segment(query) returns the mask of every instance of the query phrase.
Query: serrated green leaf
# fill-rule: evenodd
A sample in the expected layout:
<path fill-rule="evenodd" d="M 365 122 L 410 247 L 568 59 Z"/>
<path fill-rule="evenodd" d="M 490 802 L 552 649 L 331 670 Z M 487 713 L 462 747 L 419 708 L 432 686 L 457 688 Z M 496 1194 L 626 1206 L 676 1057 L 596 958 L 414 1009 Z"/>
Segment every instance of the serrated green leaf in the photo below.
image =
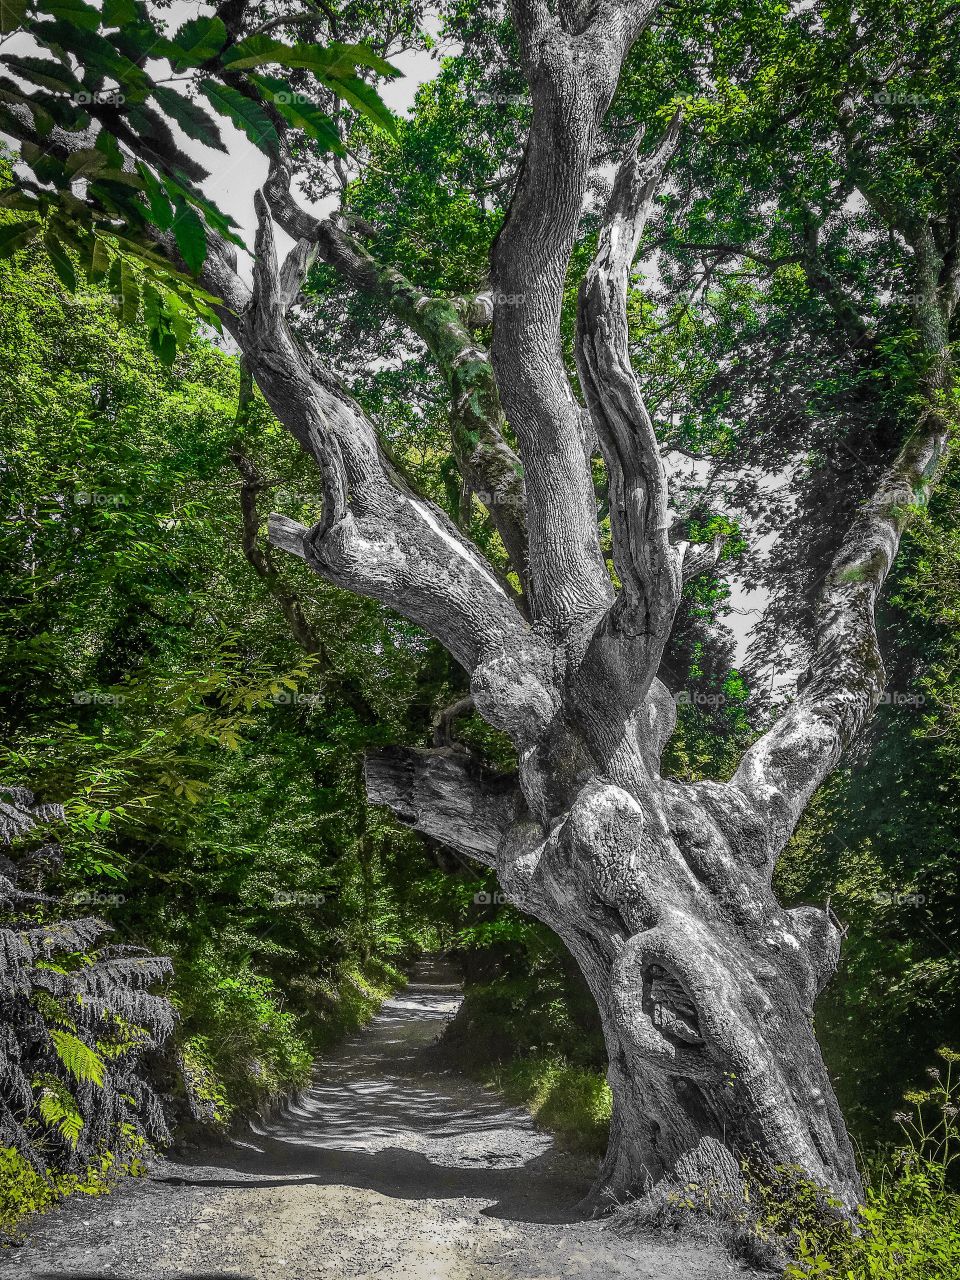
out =
<path fill-rule="evenodd" d="M 7 33 L 15 30 L 22 25 L 30 0 L 0 0 L 0 33 Z"/>
<path fill-rule="evenodd" d="M 173 207 L 162 184 L 148 167 L 139 162 L 137 168 L 143 182 L 145 193 L 147 197 L 149 211 L 147 215 L 150 222 L 160 230 L 168 230 L 173 224 L 174 212 Z"/>
<path fill-rule="evenodd" d="M 55 122 L 54 117 L 39 100 L 38 95 L 19 92 L 11 86 L 11 82 L 7 81 L 0 84 L 0 100 L 11 104 L 24 106 L 32 113 L 34 125 L 39 135 L 45 138 L 51 131 Z M 58 101 L 46 95 L 47 101 Z"/>
<path fill-rule="evenodd" d="M 341 154 L 345 152 L 334 122 L 327 113 L 306 98 L 304 94 L 295 92 L 285 81 L 266 76 L 251 76 L 253 80 L 264 95 L 293 127 L 301 129 L 320 144 L 326 150 Z"/>
<path fill-rule="evenodd" d="M 19 211 L 36 212 L 42 211 L 44 205 L 34 196 L 20 191 L 7 191 L 0 194 L 0 207 Z"/>
<path fill-rule="evenodd" d="M 215 56 L 222 49 L 228 38 L 227 28 L 219 17 L 198 17 L 187 22 L 175 33 L 172 39 L 165 47 L 166 54 L 177 64 L 183 66 L 197 66 Z"/>
<path fill-rule="evenodd" d="M 85 254 L 87 250 L 86 238 L 83 233 L 62 210 L 57 210 L 50 221 L 49 227 L 62 243 L 66 247 L 81 255 Z"/>
<path fill-rule="evenodd" d="M 102 153 L 107 158 L 112 168 L 121 168 L 123 164 L 123 156 L 118 142 L 112 133 L 106 130 L 101 130 L 94 143 L 94 149 Z"/>
<path fill-rule="evenodd" d="M 318 77 L 329 88 L 372 122 L 393 137 L 397 137 L 397 120 L 373 87 L 354 75 L 342 77 L 329 76 L 318 73 Z"/>
<path fill-rule="evenodd" d="M 7 258 L 30 243 L 41 230 L 41 223 L 33 221 L 28 222 L 16 222 L 0 227 L 0 258 Z"/>
<path fill-rule="evenodd" d="M 35 84 L 60 92 L 75 93 L 81 89 L 80 83 L 70 70 L 55 60 L 24 55 L 19 57 L 7 55 L 4 60 L 6 68 L 13 73 Z"/>
<path fill-rule="evenodd" d="M 293 69 L 304 69 L 312 71 L 320 76 L 348 77 L 354 74 L 358 66 L 366 66 L 389 78 L 401 75 L 400 71 L 378 55 L 368 45 L 333 42 L 325 46 L 299 42 L 291 46 L 267 36 L 253 36 L 232 47 L 223 56 L 224 64 L 238 70 L 271 63 Z"/>
<path fill-rule="evenodd" d="M 67 290 L 72 293 L 76 291 L 77 284 L 76 277 L 72 262 L 67 251 L 53 230 L 49 225 L 44 233 L 44 244 L 57 277 Z"/>
<path fill-rule="evenodd" d="M 279 140 L 273 125 L 262 105 L 246 97 L 237 90 L 209 79 L 201 85 L 201 90 L 219 113 L 232 120 L 256 146 L 269 154 L 271 147 L 279 145 Z"/>
<path fill-rule="evenodd" d="M 244 240 L 233 230 L 237 225 L 233 218 L 226 214 L 213 202 L 208 200 L 191 186 L 189 181 L 181 172 L 174 170 L 175 178 L 164 176 L 163 181 L 169 196 L 175 201 L 179 198 L 190 204 L 200 212 L 209 226 L 218 231 L 233 243 L 243 246 Z"/>
<path fill-rule="evenodd" d="M 56 157 L 45 152 L 37 145 L 29 141 L 23 141 L 21 145 L 21 156 L 29 164 L 38 180 L 42 183 L 49 183 L 59 187 L 67 185 L 67 175 L 63 164 Z"/>
<path fill-rule="evenodd" d="M 167 367 L 171 367 L 175 361 L 177 350 L 176 338 L 172 333 L 166 332 L 158 336 L 155 347 L 156 353 L 162 364 Z M 188 799 L 192 798 L 188 794 Z"/>
<path fill-rule="evenodd" d="M 251 36 L 241 41 L 224 52 L 222 59 L 223 64 L 236 71 L 249 69 L 258 66 L 279 62 L 283 55 L 291 50 L 283 41 L 261 34 Z"/>
<path fill-rule="evenodd" d="M 99 12 L 83 0 L 38 0 L 38 8 L 74 26 L 86 31 L 95 31 L 100 27 L 101 16 Z"/>
<path fill-rule="evenodd" d="M 103 11 L 103 23 L 105 27 L 112 28 L 124 26 L 135 21 L 137 17 L 137 9 L 135 0 L 104 0 Z"/>
<path fill-rule="evenodd" d="M 63 21 L 49 25 L 49 34 L 54 42 L 71 48 L 79 42 L 82 52 L 78 54 L 82 62 L 84 83 L 89 92 L 99 91 L 103 86 L 100 77 L 116 79 L 120 92 L 127 103 L 143 101 L 147 94 L 150 84 L 149 78 L 136 63 L 121 53 L 114 42 L 94 30 L 84 31 L 80 43 L 73 34 L 69 34 L 69 25 Z M 37 24 L 33 29 L 46 36 L 44 29 L 48 24 Z"/>
<path fill-rule="evenodd" d="M 106 276 L 111 262 L 111 253 L 108 246 L 100 236 L 91 235 L 86 258 L 84 262 L 85 273 L 89 283 L 94 284 L 101 282 Z"/>
<path fill-rule="evenodd" d="M 128 324 L 133 324 L 136 320 L 139 309 L 139 284 L 135 271 L 125 260 L 121 260 L 119 277 L 120 283 L 120 314 L 123 321 Z"/>
<path fill-rule="evenodd" d="M 155 328 L 159 325 L 162 315 L 162 296 L 160 292 L 153 284 L 146 282 L 143 288 L 144 321 L 149 329 Z"/>
<path fill-rule="evenodd" d="M 173 229 L 178 249 L 187 267 L 196 275 L 199 271 L 206 257 L 207 251 L 206 235 L 203 221 L 195 210 L 187 204 L 181 202 L 177 206 L 173 225 Z"/>
<path fill-rule="evenodd" d="M 66 162 L 66 171 L 73 177 L 91 177 L 98 174 L 108 166 L 109 161 L 102 151 L 92 148 L 86 148 L 71 155 Z"/>
<path fill-rule="evenodd" d="M 227 151 L 214 121 L 204 110 L 191 100 L 165 86 L 155 85 L 152 91 L 157 103 L 170 117 L 176 121 L 188 136 L 208 146 L 223 151 Z"/>

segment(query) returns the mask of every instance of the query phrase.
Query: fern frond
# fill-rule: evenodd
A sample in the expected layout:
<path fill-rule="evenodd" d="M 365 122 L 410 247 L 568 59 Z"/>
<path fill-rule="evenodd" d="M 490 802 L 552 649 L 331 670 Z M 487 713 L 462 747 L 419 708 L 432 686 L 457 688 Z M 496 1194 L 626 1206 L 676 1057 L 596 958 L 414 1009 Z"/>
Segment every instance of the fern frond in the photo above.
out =
<path fill-rule="evenodd" d="M 80 1083 L 92 1082 L 98 1086 L 103 1087 L 105 1065 L 102 1057 L 93 1049 L 72 1033 L 58 1029 L 52 1029 L 49 1034 L 57 1055 L 68 1072 Z"/>
<path fill-rule="evenodd" d="M 53 1076 L 43 1076 L 34 1081 L 34 1087 L 41 1087 L 41 1092 L 37 1107 L 44 1122 L 50 1127 L 56 1129 L 71 1147 L 75 1149 L 84 1126 L 84 1119 L 68 1089 Z"/>

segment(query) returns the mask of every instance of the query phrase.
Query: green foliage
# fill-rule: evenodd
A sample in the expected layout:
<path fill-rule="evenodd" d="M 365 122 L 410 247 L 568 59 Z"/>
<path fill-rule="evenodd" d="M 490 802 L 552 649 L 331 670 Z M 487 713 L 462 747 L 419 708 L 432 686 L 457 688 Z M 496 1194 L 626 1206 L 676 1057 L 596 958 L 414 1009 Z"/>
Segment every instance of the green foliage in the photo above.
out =
<path fill-rule="evenodd" d="M 169 992 L 181 1015 L 173 1045 L 156 1067 L 158 1088 L 175 1098 L 172 1121 L 222 1126 L 277 1095 L 304 1085 L 314 1055 L 364 1022 L 401 979 L 395 964 L 434 940 L 451 907 L 417 841 L 368 808 L 359 782 L 363 750 L 387 736 L 422 735 L 451 692 L 450 667 L 423 638 L 370 603 L 349 599 L 280 559 L 269 582 L 255 575 L 241 548 L 235 447 L 255 452 L 275 506 L 302 519 L 321 506 L 315 477 L 259 399 L 238 425 L 236 362 L 193 336 L 180 345 L 172 372 L 154 356 L 148 334 L 119 320 L 103 287 L 65 296 L 42 252 L 31 249 L 18 265 L 0 262 L 0 450 L 5 458 L 0 526 L 2 746 L 0 780 L 30 776 L 45 797 L 63 800 L 62 861 L 49 875 L 64 899 L 106 919 L 125 943 L 161 950 L 175 962 Z M 74 1145 L 76 1123 L 52 1075 L 71 1093 L 101 1060 L 108 1080 L 130 1026 L 75 1045 L 75 1026 L 56 1020 L 49 1059 L 32 1074 L 39 1116 L 58 1150 L 82 1160 L 86 1126 Z M 273 589 L 298 592 L 317 642 L 309 654 L 293 641 Z M 67 904 L 50 917 L 71 920 Z"/>
<path fill-rule="evenodd" d="M 66 1069 L 78 1083 L 91 1082 L 102 1088 L 104 1081 L 104 1062 L 102 1057 L 93 1049 L 69 1031 L 56 1029 L 50 1031 L 50 1037 L 57 1056 Z"/>
<path fill-rule="evenodd" d="M 960 1198 L 950 1169 L 960 1154 L 958 1053 L 943 1047 L 938 1053 L 945 1066 L 928 1068 L 931 1087 L 905 1095 L 913 1110 L 898 1112 L 896 1119 L 906 1142 L 870 1161 L 865 1172 L 865 1197 L 852 1219 L 842 1205 L 793 1166 L 759 1169 L 743 1160 L 739 1190 L 726 1179 L 659 1190 L 618 1210 L 617 1227 L 627 1235 L 663 1228 L 721 1241 L 743 1260 L 795 1280 L 953 1280 L 960 1266 Z"/>
<path fill-rule="evenodd" d="M 515 1061 L 490 1076 L 490 1083 L 501 1091 L 512 1101 L 528 1107 L 534 1117 L 543 1127 L 556 1134 L 560 1145 L 566 1149 L 601 1157 L 606 1148 L 612 1104 L 611 1091 L 602 1072 L 574 1066 L 563 1058 L 533 1057 Z"/>
<path fill-rule="evenodd" d="M 138 0 L 95 7 L 59 0 L 4 1 L 0 31 L 14 33 L 24 28 L 43 56 L 0 50 L 0 126 L 20 143 L 21 166 L 0 203 L 29 215 L 29 221 L 0 232 L 0 256 L 9 256 L 42 232 L 43 243 L 60 283 L 74 293 L 79 265 L 91 285 L 135 261 L 171 315 L 179 305 L 219 328 L 214 299 L 193 283 L 207 256 L 207 230 L 240 244 L 235 221 L 204 196 L 200 185 L 209 172 L 180 149 L 164 117 L 172 118 L 192 138 L 215 150 L 226 150 L 214 118 L 198 101 L 198 93 L 269 156 L 276 156 L 280 143 L 276 125 L 284 120 L 307 133 L 315 149 L 343 151 L 335 122 L 308 94 L 304 78 L 346 102 L 379 129 L 395 133 L 394 120 L 375 88 L 357 73 L 391 78 L 396 71 L 366 44 L 295 43 L 229 30 L 218 15 L 190 19 L 168 37 L 160 5 Z M 154 309 L 145 315 L 162 358 L 182 338 L 174 325 L 160 335 Z M 157 248 L 157 236 L 170 231 L 189 276 L 183 276 Z M 297 71 L 300 88 L 275 77 L 266 82 L 252 72 L 271 66 Z M 123 301 L 124 318 L 135 319 L 137 302 L 128 288 Z M 81 147 L 79 140 L 94 125 L 97 130 L 92 144 Z M 73 190 L 78 177 L 88 180 L 83 199 Z M 62 140 L 78 134 L 76 147 Z M 305 102 L 298 112 L 287 104 Z"/>
<path fill-rule="evenodd" d="M 0 828 L 5 850 L 0 860 L 0 1135 L 11 1186 L 0 1192 L 0 1232 L 11 1232 L 18 1218 L 30 1209 L 44 1207 L 71 1190 L 100 1190 L 115 1159 L 113 1152 L 138 1153 L 148 1136 L 160 1143 L 170 1138 L 156 1094 L 146 1081 L 142 1058 L 145 1049 L 158 1050 L 172 1029 L 173 1013 L 164 998 L 151 994 L 148 987 L 169 974 L 169 963 L 132 946 L 95 944 L 110 929 L 95 918 L 70 918 L 55 897 L 38 891 L 62 855 L 58 847 L 49 843 L 25 850 L 39 821 L 60 819 L 61 812 L 34 805 L 32 794 L 24 788 L 6 788 L 0 808 Z"/>
<path fill-rule="evenodd" d="M 270 978 L 254 973 L 248 964 L 238 969 L 209 948 L 194 959 L 181 964 L 177 973 L 175 1001 L 182 1010 L 183 1057 L 191 1075 L 187 1085 L 196 1091 L 194 1111 L 203 1104 L 211 1121 L 225 1121 L 236 1109 L 249 1110 L 256 1102 L 302 1087 L 308 1080 L 314 1055 L 310 1041 L 304 1037 L 303 1020 L 282 1008 L 283 999 Z"/>
<path fill-rule="evenodd" d="M 33 1082 L 36 1088 L 38 1084 L 41 1090 L 38 1109 L 43 1121 L 52 1128 L 56 1128 L 74 1149 L 83 1128 L 83 1117 L 71 1094 L 55 1076 L 41 1076 Z M 100 1062 L 100 1078 L 98 1079 L 91 1073 L 78 1079 L 90 1079 L 102 1087 L 103 1081 L 102 1062 Z M 57 1032 L 53 1032 L 51 1037 L 56 1041 Z M 58 1045 L 58 1055 L 64 1061 Z"/>
<path fill-rule="evenodd" d="M 21 1223 L 33 1214 L 47 1211 L 66 1197 L 75 1194 L 95 1196 L 109 1192 L 121 1176 L 142 1176 L 146 1170 L 141 1157 L 143 1141 L 131 1135 L 120 1134 L 118 1151 L 105 1151 L 80 1172 L 40 1172 L 14 1147 L 0 1147 L 0 1243 L 17 1244 L 22 1242 Z"/>
<path fill-rule="evenodd" d="M 873 1170 L 864 1205 L 860 1206 L 855 1233 L 840 1224 L 825 1228 L 809 1214 L 796 1214 L 797 1197 L 792 1197 L 782 1208 L 781 1228 L 787 1232 L 792 1260 L 784 1273 L 792 1280 L 823 1276 L 827 1280 L 950 1280 L 960 1272 L 960 1195 L 951 1176 L 951 1166 L 960 1156 L 960 1130 L 956 1119 L 960 1109 L 959 1054 L 944 1047 L 939 1054 L 946 1066 L 929 1068 L 932 1087 L 905 1094 L 913 1110 L 899 1112 L 896 1117 L 906 1142 Z"/>

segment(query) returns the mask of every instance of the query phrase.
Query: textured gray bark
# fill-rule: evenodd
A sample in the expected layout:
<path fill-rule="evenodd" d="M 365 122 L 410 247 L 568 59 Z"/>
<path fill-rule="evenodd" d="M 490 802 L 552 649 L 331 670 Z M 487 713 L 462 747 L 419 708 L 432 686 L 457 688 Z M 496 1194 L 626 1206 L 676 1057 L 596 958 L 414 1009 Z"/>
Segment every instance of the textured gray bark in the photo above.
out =
<path fill-rule="evenodd" d="M 774 865 L 807 802 L 877 704 L 884 683 L 873 620 L 875 600 L 896 553 L 904 510 L 937 473 L 948 433 L 934 405 L 948 378 L 944 318 L 934 279 L 928 292 L 941 323 L 928 318 L 929 350 L 942 341 L 942 359 L 930 362 L 929 409 L 902 454 L 851 527 L 820 595 L 813 662 L 793 707 L 749 750 L 731 783 L 682 784 L 660 776 L 660 756 L 675 724 L 675 700 L 656 676 L 686 578 L 715 561 L 719 548 L 680 548 L 670 542 L 666 476 L 629 355 L 625 311 L 629 274 L 652 198 L 677 141 L 679 119 L 647 150 L 639 136 L 623 158 L 579 304 L 576 355 L 586 414 L 573 393 L 560 351 L 559 326 L 564 282 L 581 215 L 596 135 L 627 52 L 653 6 L 609 4 L 555 18 L 536 0 L 517 0 L 514 11 L 535 112 L 515 195 L 490 260 L 496 303 L 490 354 L 496 389 L 476 430 L 487 452 L 471 462 L 488 484 L 518 473 L 500 427 L 504 413 L 518 442 L 524 482 L 511 479 L 500 527 L 526 591 L 522 606 L 445 515 L 408 492 L 377 448 L 375 433 L 358 408 L 293 344 L 283 316 L 289 295 L 272 255 L 267 207 L 263 203 L 255 297 L 234 330 L 272 407 L 321 465 L 328 485 L 324 514 L 310 531 L 280 518 L 270 526 L 274 543 L 303 556 L 325 579 L 383 601 L 434 634 L 468 669 L 475 709 L 514 741 L 520 763 L 516 777 L 494 777 L 460 748 L 386 752 L 367 762 L 367 792 L 407 824 L 494 868 L 511 901 L 555 930 L 576 958 L 594 994 L 604 1024 L 614 1108 L 610 1146 L 596 1190 L 620 1193 L 668 1176 L 712 1178 L 744 1155 L 768 1165 L 796 1165 L 852 1207 L 861 1191 L 854 1155 L 812 1029 L 813 1002 L 836 967 L 841 938 L 825 912 L 812 907 L 784 911 L 770 887 Z M 451 435 L 458 430 L 456 367 L 474 361 L 485 379 L 490 366 L 460 326 L 394 272 L 386 271 L 336 223 L 319 223 L 298 212 L 282 166 L 266 189 L 273 216 L 301 241 L 298 261 L 313 247 L 352 284 L 381 299 L 428 344 L 451 391 Z M 618 588 L 615 592 L 600 547 L 589 456 L 597 441 L 606 463 Z"/>
<path fill-rule="evenodd" d="M 851 1206 L 861 1192 L 854 1157 L 812 1030 L 813 1002 L 837 965 L 840 938 L 825 911 L 781 908 L 771 888 L 773 869 L 806 804 L 874 710 L 884 684 L 873 613 L 911 505 L 923 500 L 941 467 L 950 429 L 942 408 L 952 383 L 946 330 L 960 294 L 960 274 L 941 259 L 923 215 L 893 211 L 890 224 L 914 252 L 924 406 L 909 440 L 847 532 L 816 604 L 812 661 L 793 706 L 748 750 L 731 782 L 682 784 L 660 775 L 661 754 L 675 724 L 675 703 L 657 674 L 685 579 L 715 559 L 719 548 L 677 548 L 669 539 L 666 482 L 655 437 L 628 355 L 625 307 L 629 273 L 650 202 L 676 141 L 678 122 L 647 153 L 639 137 L 624 156 L 578 306 L 577 366 L 586 412 L 575 397 L 560 351 L 560 307 L 599 128 L 626 55 L 656 3 L 560 3 L 557 17 L 543 0 L 515 0 L 514 15 L 535 111 L 517 189 L 490 263 L 495 299 L 491 351 L 478 348 L 467 327 L 484 308 L 467 299 L 431 299 L 369 253 L 337 220 L 318 220 L 298 208 L 282 161 L 256 201 L 260 227 L 252 291 L 240 281 L 231 248 L 212 237 L 203 278 L 268 403 L 321 470 L 324 507 L 312 528 L 272 517 L 273 545 L 300 556 L 328 582 L 382 602 L 435 636 L 466 668 L 476 711 L 511 738 L 520 760 L 516 776 L 496 777 L 458 747 L 386 752 L 367 762 L 367 791 L 407 824 L 494 868 L 516 905 L 554 928 L 576 958 L 596 998 L 606 1036 L 614 1101 L 611 1143 L 596 1190 L 632 1191 L 666 1175 L 709 1177 L 741 1156 L 800 1167 Z M 323 257 L 352 286 L 378 298 L 429 347 L 451 395 L 451 437 L 468 483 L 499 494 L 490 511 L 524 589 L 519 598 L 446 514 L 407 485 L 380 448 L 374 426 L 346 392 L 293 337 L 286 314 L 313 256 Z M 597 441 L 607 467 L 618 591 L 601 553 L 590 457 Z M 274 256 L 273 219 L 298 241 L 282 268 Z M 870 201 L 869 173 L 859 174 L 851 140 L 851 171 Z M 502 428 L 507 420 L 520 447 L 516 457 Z"/>

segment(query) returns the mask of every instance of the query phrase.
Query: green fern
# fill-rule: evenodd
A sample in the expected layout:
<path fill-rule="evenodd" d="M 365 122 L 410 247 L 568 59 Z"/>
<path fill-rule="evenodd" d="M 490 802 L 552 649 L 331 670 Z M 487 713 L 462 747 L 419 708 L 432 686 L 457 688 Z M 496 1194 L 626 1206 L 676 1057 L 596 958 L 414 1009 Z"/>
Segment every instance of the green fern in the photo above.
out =
<path fill-rule="evenodd" d="M 71 1094 L 54 1076 L 43 1076 L 33 1081 L 33 1086 L 43 1088 L 38 1103 L 40 1115 L 46 1124 L 57 1129 L 70 1145 L 75 1149 L 84 1124 L 83 1118 Z"/>
<path fill-rule="evenodd" d="M 66 1069 L 81 1083 L 91 1081 L 98 1086 L 103 1087 L 105 1066 L 103 1058 L 76 1036 L 66 1031 L 54 1029 L 49 1033 L 57 1054 Z"/>

